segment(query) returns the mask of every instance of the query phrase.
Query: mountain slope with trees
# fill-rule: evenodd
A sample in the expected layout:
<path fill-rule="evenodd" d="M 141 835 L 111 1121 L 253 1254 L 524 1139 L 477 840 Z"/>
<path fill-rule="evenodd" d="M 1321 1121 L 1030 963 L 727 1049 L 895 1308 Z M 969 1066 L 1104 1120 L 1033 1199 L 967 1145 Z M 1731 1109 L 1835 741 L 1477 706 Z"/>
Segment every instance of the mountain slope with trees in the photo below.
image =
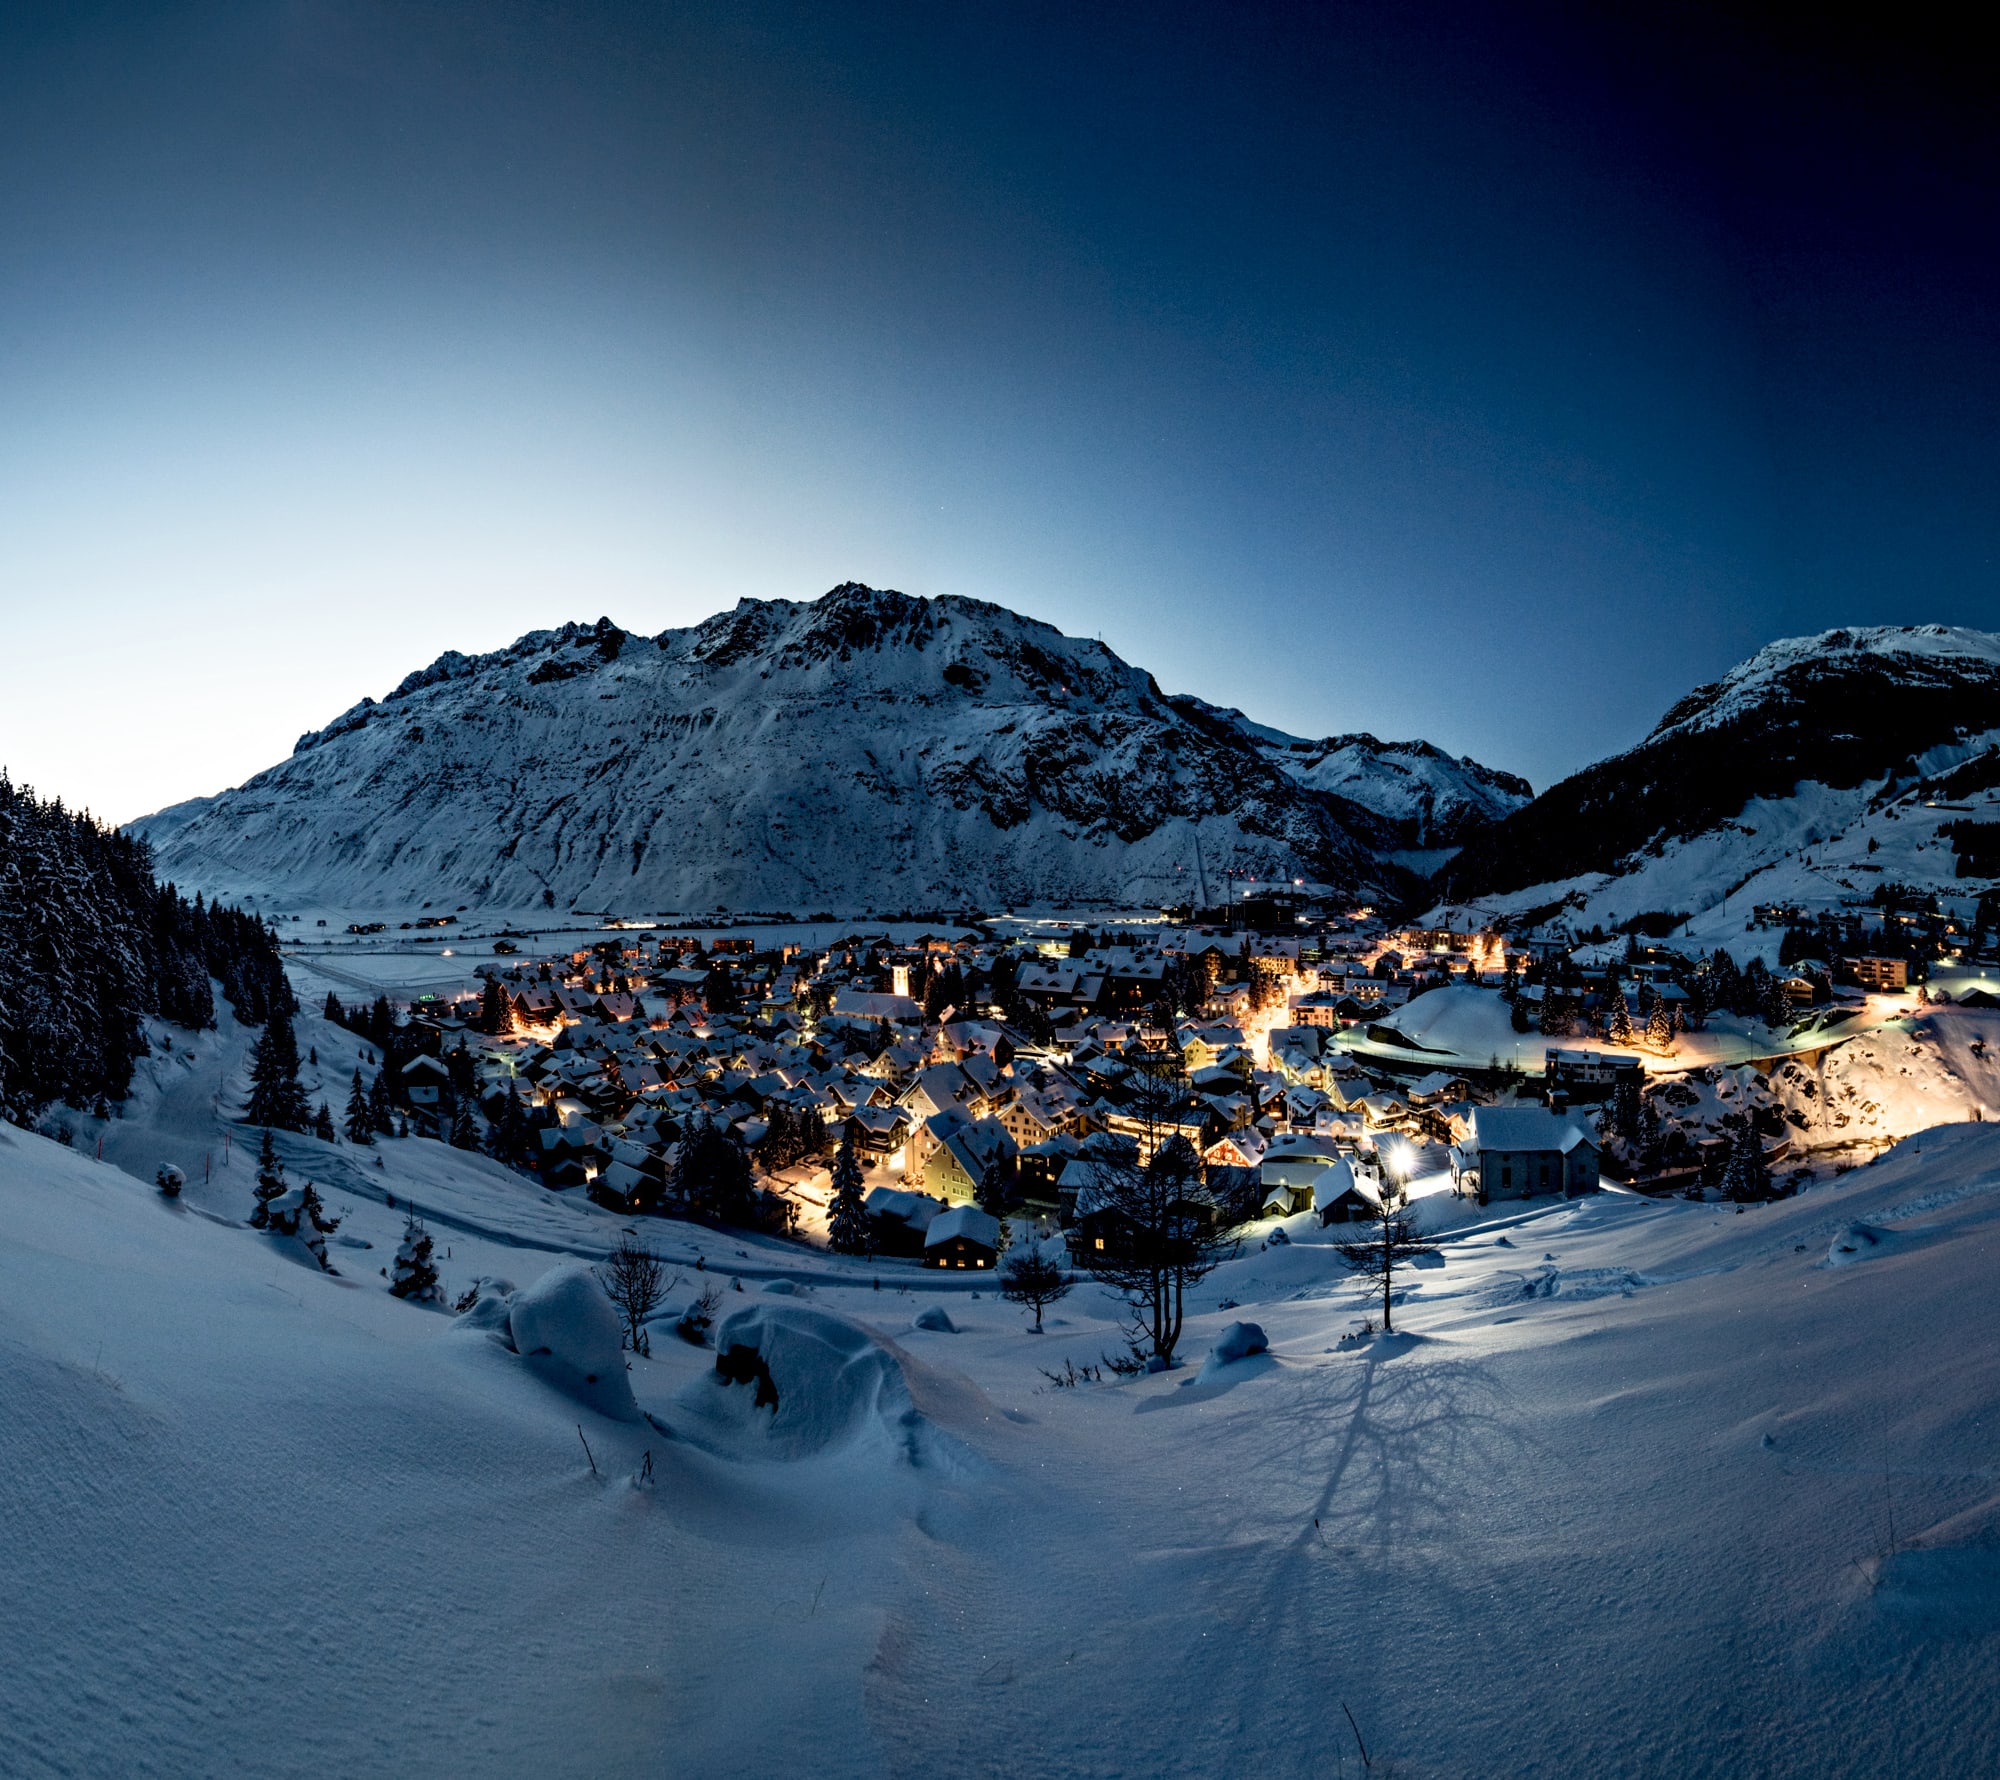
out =
<path fill-rule="evenodd" d="M 260 1024 L 293 1004 L 275 942 L 264 922 L 238 909 L 188 899 L 155 879 L 147 843 L 15 786 L 0 774 L 0 1116 L 25 1124 L 52 1101 L 88 1108 L 124 1097 L 137 1059 L 148 1053 L 144 1022 L 155 1017 L 193 1031 L 215 1025 L 213 978 L 243 1020 Z"/>
<path fill-rule="evenodd" d="M 1977 756 L 2000 725 L 2000 635 L 1936 626 L 1836 630 L 1768 645 L 1724 678 L 1679 700 L 1639 746 L 1569 777 L 1470 840 L 1435 880 L 1439 890 L 1452 900 L 1495 895 L 1602 874 L 1628 877 L 1679 844 L 1732 830 L 1776 832 L 1770 806 L 1797 802 L 1806 783 L 1883 800 Z M 1854 812 L 1843 809 L 1785 836 L 1789 845 L 1813 845 Z M 1738 823 L 1753 803 L 1761 805 L 1755 824 Z M 1716 862 L 1702 867 L 1710 877 L 1730 868 Z"/>

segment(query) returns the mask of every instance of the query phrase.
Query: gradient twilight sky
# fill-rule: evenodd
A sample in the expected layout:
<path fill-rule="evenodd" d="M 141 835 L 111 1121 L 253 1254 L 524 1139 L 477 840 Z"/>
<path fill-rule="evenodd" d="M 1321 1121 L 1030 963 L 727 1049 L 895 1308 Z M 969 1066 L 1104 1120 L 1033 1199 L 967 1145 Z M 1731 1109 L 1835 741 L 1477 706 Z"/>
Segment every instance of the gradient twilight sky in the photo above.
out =
<path fill-rule="evenodd" d="M 573 617 L 653 632 L 758 596 L 813 597 L 841 580 L 991 599 L 1107 642 L 1160 679 L 1295 731 L 1420 736 L 1545 783 L 1640 736 L 1672 699 L 1775 636 L 1862 622 L 2000 623 L 1994 576 L 2000 521 L 2000 160 L 1974 51 L 1939 34 L 1878 41 L 1689 7 L 783 4 L 770 0 L 294 0 L 238 5 L 19 0 L 0 10 L 0 610 L 9 640 L 0 765 L 115 820 L 242 780 L 334 714 L 451 647 L 474 652 Z"/>

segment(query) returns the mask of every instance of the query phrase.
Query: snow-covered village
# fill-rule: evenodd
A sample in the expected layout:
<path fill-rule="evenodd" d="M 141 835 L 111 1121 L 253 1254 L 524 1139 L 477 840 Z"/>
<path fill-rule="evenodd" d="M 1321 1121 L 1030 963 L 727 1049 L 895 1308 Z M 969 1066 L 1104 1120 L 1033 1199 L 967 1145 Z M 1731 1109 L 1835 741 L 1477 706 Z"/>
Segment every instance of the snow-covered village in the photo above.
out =
<path fill-rule="evenodd" d="M 921 1776 L 1964 1780 L 2000 1771 L 2000 611 L 1992 599 L 1990 279 L 1962 255 L 2000 187 L 1992 117 L 1962 65 L 1883 23 L 1799 40 L 1734 17 L 1382 16 L 1257 7 L 1028 17 L 949 8 L 536 8 L 0 17 L 0 196 L 24 275 L 0 283 L 0 383 L 20 398 L 0 490 L 0 596 L 17 666 L 0 731 L 0 1775 Z"/>

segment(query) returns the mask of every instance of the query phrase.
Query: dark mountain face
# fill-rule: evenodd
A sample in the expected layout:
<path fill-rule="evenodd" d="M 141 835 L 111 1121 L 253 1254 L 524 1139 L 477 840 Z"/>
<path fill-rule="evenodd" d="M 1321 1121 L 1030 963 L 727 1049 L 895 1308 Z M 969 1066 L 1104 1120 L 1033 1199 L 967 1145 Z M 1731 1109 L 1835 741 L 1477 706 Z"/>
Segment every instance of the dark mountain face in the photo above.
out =
<path fill-rule="evenodd" d="M 1751 797 L 1787 797 L 1802 780 L 1847 789 L 1890 775 L 1915 779 L 1925 750 L 2000 726 L 2000 636 L 1931 626 L 1838 631 L 1772 644 L 1716 684 L 1700 688 L 1676 704 L 1640 746 L 1573 775 L 1471 840 L 1434 881 L 1440 894 L 1452 898 L 1502 893 L 1597 872 L 1615 872 L 1628 856 L 1666 841 L 1708 832 L 1738 816 Z"/>

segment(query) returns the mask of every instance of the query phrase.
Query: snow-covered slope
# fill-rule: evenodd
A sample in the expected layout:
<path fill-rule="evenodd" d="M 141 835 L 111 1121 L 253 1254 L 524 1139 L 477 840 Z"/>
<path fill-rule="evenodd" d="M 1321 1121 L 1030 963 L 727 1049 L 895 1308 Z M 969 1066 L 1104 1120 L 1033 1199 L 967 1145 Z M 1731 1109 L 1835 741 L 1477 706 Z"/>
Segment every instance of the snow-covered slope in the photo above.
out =
<path fill-rule="evenodd" d="M 1372 1300 L 1307 1216 L 1282 1247 L 1251 1242 L 1193 1294 L 1184 1370 L 1054 1389 L 1047 1376 L 1116 1348 L 1114 1306 L 1087 1285 L 1054 1309 L 1044 1336 L 970 1280 L 879 1261 L 808 1260 L 810 1293 L 723 1292 L 736 1322 L 788 1330 L 773 1415 L 663 1329 L 629 1376 L 648 1423 L 596 1415 L 494 1339 L 500 1323 L 396 1303 L 358 1250 L 338 1249 L 342 1278 L 51 1142 L 0 1126 L 0 1465 L 11 1491 L 0 1563 L 0 1770 L 11 1775 L 775 1774 L 853 1777 L 1359 1774 L 1429 1775 L 1954 1776 L 1987 1773 L 2000 1731 L 2000 1514 L 1990 1433 L 2000 1404 L 2000 1125 L 1935 1129 L 1831 1186 L 1751 1212 L 1619 1196 L 1504 1211 L 1403 1276 L 1393 1338 L 1352 1334 Z M 658 1225 L 655 1240 L 718 1244 L 671 1292 L 671 1310 L 730 1267 L 728 1234 Z M 1268 1355 L 1198 1367 L 1228 1322 L 1251 1318 L 1269 1335 Z M 507 1270 L 526 1285 L 558 1258 L 522 1248 Z M 917 1309 L 944 1301 L 957 1333 L 913 1328 Z"/>
<path fill-rule="evenodd" d="M 1463 757 L 1453 757 L 1426 741 L 1384 742 L 1364 732 L 1310 740 L 1252 721 L 1240 711 L 1216 707 L 1186 696 L 1173 701 L 1235 725 L 1286 775 L 1302 785 L 1351 800 L 1396 826 L 1401 847 L 1418 850 L 1458 846 L 1472 833 L 1530 802 L 1534 792 L 1526 780 Z"/>
<path fill-rule="evenodd" d="M 1663 911 L 1693 914 L 1695 938 L 1741 932 L 1751 902 L 1799 902 L 1810 908 L 1864 901 L 1883 882 L 1973 895 L 1991 882 L 1959 877 L 1951 824 L 1991 819 L 2000 783 L 2000 635 L 1934 626 L 1841 631 L 1771 644 L 1718 683 L 1681 699 L 1640 746 L 1568 778 L 1469 843 L 1438 880 L 1451 899 L 1520 910 L 1567 900 L 1574 925 Z"/>
<path fill-rule="evenodd" d="M 604 622 L 532 634 L 477 659 L 452 653 L 302 739 L 291 758 L 235 790 L 163 811 L 134 825 L 156 845 L 160 874 L 182 884 L 345 906 L 446 898 L 481 906 L 677 911 L 729 908 L 866 911 L 942 906 L 1175 902 L 1223 893 L 1225 871 L 1380 892 L 1398 876 L 1381 858 L 1398 837 L 1369 807 L 1287 776 L 1235 724 L 1175 703 L 1106 648 L 978 601 L 913 598 L 849 584 L 812 603 L 750 601 L 695 628 L 639 638 Z"/>

